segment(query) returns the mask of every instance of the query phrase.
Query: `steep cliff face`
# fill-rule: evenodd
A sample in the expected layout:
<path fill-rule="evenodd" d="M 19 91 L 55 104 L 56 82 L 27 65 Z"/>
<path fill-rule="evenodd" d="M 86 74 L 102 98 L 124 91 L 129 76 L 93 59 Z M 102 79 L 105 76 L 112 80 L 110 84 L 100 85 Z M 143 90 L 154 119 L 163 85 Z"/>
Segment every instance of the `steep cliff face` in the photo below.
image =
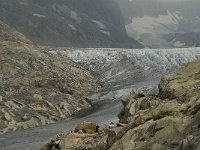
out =
<path fill-rule="evenodd" d="M 187 150 L 191 149 L 196 150 L 200 149 L 200 108 L 200 60 L 198 60 L 187 64 L 175 73 L 165 76 L 161 81 L 159 85 L 160 90 L 158 95 L 145 96 L 144 94 L 133 91 L 127 96 L 122 98 L 122 102 L 124 107 L 119 116 L 120 122 L 116 124 L 110 124 L 109 128 L 105 128 L 97 133 L 85 133 L 79 134 L 75 133 L 69 134 L 63 134 L 61 140 L 65 142 L 65 146 L 74 146 L 78 149 L 99 149 L 119 150 L 123 149 L 128 150 L 143 150 L 148 148 L 152 150 L 168 150 L 176 149 Z M 73 143 L 69 144 L 68 140 L 70 136 Z M 49 144 L 55 146 L 55 142 L 51 141 Z M 85 137 L 76 142 L 80 137 Z M 58 144 L 60 139 L 57 139 Z"/>
<path fill-rule="evenodd" d="M 27 128 L 54 122 L 59 119 L 66 118 L 82 109 L 90 107 L 90 104 L 84 99 L 81 96 L 97 91 L 99 88 L 91 74 L 67 58 L 60 56 L 51 54 L 46 51 L 40 49 L 27 39 L 21 34 L 12 30 L 8 26 L 1 22 L 0 23 L 0 86 L 0 133 L 20 129 Z"/>
<path fill-rule="evenodd" d="M 24 34 L 30 39 L 40 45 L 46 45 L 54 47 L 113 47 L 136 48 L 142 48 L 142 45 L 136 41 L 128 37 L 125 30 L 125 26 L 124 21 L 119 8 L 117 4 L 111 0 L 86 0 L 82 1 L 78 0 L 42 0 L 44 1 L 36 0 L 15 0 L 17 1 L 9 0 L 2 0 L 0 6 L 0 19 L 2 20 L 18 31 Z"/>

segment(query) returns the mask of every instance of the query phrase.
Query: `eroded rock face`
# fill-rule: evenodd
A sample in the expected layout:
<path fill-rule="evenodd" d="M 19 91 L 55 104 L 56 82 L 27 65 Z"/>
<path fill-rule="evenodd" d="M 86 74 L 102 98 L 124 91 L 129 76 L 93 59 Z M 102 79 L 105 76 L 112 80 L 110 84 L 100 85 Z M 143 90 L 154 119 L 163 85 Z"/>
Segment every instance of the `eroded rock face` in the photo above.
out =
<path fill-rule="evenodd" d="M 189 63 L 173 74 L 168 75 L 161 80 L 159 87 L 160 90 L 159 95 L 151 96 L 140 96 L 140 94 L 133 92 L 128 96 L 123 98 L 122 101 L 124 105 L 124 108 L 120 114 L 120 121 L 124 123 L 128 123 L 126 127 L 121 130 L 122 134 L 117 134 L 118 138 L 111 147 L 110 150 L 119 149 L 136 149 L 141 150 L 147 148 L 147 147 L 152 150 L 179 149 L 193 149 L 198 150 L 200 133 L 199 124 L 199 119 L 200 101 L 200 90 L 199 86 L 200 76 L 200 61 L 198 60 L 194 62 Z"/>
<path fill-rule="evenodd" d="M 87 95 L 98 90 L 100 87 L 96 84 L 94 79 L 90 73 L 65 57 L 50 54 L 46 51 L 40 49 L 27 39 L 21 34 L 12 30 L 6 25 L 0 22 L 0 99 L 0 133 L 42 125 L 54 122 L 59 119 L 66 118 L 83 109 L 90 107 L 90 104 L 81 96 Z"/>
<path fill-rule="evenodd" d="M 182 101 L 187 101 L 193 97 L 199 99 L 200 95 L 200 87 L 199 89 L 200 83 L 200 64 L 198 59 L 197 61 L 196 61 L 189 63 L 176 72 L 177 73 L 167 75 L 166 77 L 161 80 L 159 87 L 160 91 L 160 95 L 163 97 L 173 97 L 177 98 Z"/>
<path fill-rule="evenodd" d="M 200 140 L 200 94 L 199 96 L 200 90 L 199 86 L 200 76 L 200 60 L 187 64 L 174 74 L 168 75 L 162 79 L 159 86 L 161 92 L 157 95 L 146 96 L 142 94 L 138 93 L 134 91 L 127 96 L 122 98 L 122 102 L 124 106 L 123 110 L 119 114 L 120 123 L 116 124 L 111 124 L 109 128 L 105 128 L 101 130 L 104 136 L 97 136 L 99 138 L 96 142 L 93 137 L 92 145 L 97 145 L 97 142 L 104 141 L 104 147 L 101 148 L 102 150 L 106 149 L 113 150 L 144 150 L 148 148 L 150 150 L 188 150 L 192 149 L 195 150 L 199 150 Z M 81 139 L 82 147 L 87 145 Z M 87 147 L 88 150 L 93 148 Z"/>

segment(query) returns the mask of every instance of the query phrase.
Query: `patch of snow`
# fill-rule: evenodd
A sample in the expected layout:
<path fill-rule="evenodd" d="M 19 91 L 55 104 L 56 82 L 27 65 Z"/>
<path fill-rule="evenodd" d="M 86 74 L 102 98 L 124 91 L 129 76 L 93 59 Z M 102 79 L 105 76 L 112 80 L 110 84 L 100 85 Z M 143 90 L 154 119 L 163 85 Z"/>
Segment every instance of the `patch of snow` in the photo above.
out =
<path fill-rule="evenodd" d="M 81 19 L 75 11 L 71 11 L 70 13 L 70 17 L 79 23 L 81 22 Z"/>
<path fill-rule="evenodd" d="M 76 27 L 70 24 L 67 25 L 73 30 L 76 31 L 77 30 Z"/>
<path fill-rule="evenodd" d="M 99 31 L 108 36 L 110 36 L 110 32 L 102 30 Z"/>
<path fill-rule="evenodd" d="M 126 29 L 129 36 L 135 38 L 139 38 L 140 36 L 141 35 L 145 33 L 157 33 L 162 34 L 172 32 L 178 28 L 178 25 L 179 23 L 183 18 L 180 13 L 181 12 L 169 12 L 168 10 L 167 15 L 160 15 L 156 17 L 148 16 L 146 15 L 142 17 L 138 17 L 132 18 L 132 23 L 126 25 Z"/>
<path fill-rule="evenodd" d="M 35 13 L 32 15 L 35 17 L 46 18 L 46 16 L 44 15 L 39 14 Z"/>
<path fill-rule="evenodd" d="M 97 24 L 100 29 L 105 29 L 106 27 L 103 23 L 97 20 L 93 20 L 93 22 Z"/>
<path fill-rule="evenodd" d="M 174 45 L 173 43 L 174 47 L 181 47 L 185 46 L 185 43 L 179 42 L 181 41 L 176 41 L 175 43 L 174 41 Z"/>

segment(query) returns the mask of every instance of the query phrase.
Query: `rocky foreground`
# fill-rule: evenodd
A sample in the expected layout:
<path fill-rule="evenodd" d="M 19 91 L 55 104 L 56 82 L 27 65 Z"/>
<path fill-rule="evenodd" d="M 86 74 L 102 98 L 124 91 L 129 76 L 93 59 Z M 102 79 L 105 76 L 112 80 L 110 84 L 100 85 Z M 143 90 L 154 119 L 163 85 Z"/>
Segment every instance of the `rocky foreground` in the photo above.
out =
<path fill-rule="evenodd" d="M 200 60 L 198 60 L 187 64 L 175 73 L 168 75 L 162 79 L 159 85 L 159 95 L 150 95 L 146 96 L 140 93 L 133 91 L 127 96 L 122 98 L 122 102 L 124 106 L 123 110 L 119 114 L 120 123 L 111 123 L 108 127 L 98 130 L 98 124 L 86 122 L 78 125 L 72 133 L 62 133 L 43 147 L 42 150 L 53 149 L 68 149 L 87 150 L 91 149 L 100 150 L 107 150 L 105 149 L 114 150 L 141 150 L 145 149 L 152 150 L 200 150 Z"/>
<path fill-rule="evenodd" d="M 40 49 L 30 41 L 26 39 L 23 35 L 10 29 L 8 26 L 1 22 L 0 23 L 0 95 L 0 133 L 3 133 L 20 129 L 24 129 L 54 122 L 61 119 L 66 118 L 79 111 L 90 107 L 91 106 L 87 100 L 81 97 L 95 91 L 96 92 L 100 88 L 96 83 L 93 77 L 90 73 L 67 58 L 49 53 L 46 51 Z"/>

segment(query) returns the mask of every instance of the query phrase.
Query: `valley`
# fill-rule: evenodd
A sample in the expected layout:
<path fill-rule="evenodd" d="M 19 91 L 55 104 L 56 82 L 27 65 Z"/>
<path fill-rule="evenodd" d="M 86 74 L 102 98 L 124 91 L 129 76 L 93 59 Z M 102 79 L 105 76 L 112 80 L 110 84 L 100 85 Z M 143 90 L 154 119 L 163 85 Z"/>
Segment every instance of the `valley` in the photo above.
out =
<path fill-rule="evenodd" d="M 1 0 L 0 7 L 0 150 L 59 150 L 63 149 L 92 150 L 145 150 L 190 150 L 200 150 L 200 71 L 200 25 L 199 0 L 58 0 Z"/>
<path fill-rule="evenodd" d="M 119 100 L 122 95 L 126 95 L 135 88 L 146 93 L 154 93 L 158 91 L 157 86 L 162 76 L 168 73 L 173 72 L 185 63 L 192 61 L 200 57 L 200 49 L 198 48 L 167 50 L 144 50 L 108 49 L 101 49 L 101 51 L 97 51 L 97 49 L 72 49 L 60 48 L 55 51 L 51 49 L 51 53 L 68 56 L 74 61 L 80 64 L 93 73 L 104 88 L 100 92 L 86 97 L 89 99 L 99 103 L 99 106 L 90 109 L 82 114 L 75 116 L 68 120 L 59 121 L 54 124 L 46 125 L 34 128 L 0 135 L 0 147 L 5 147 L 1 150 L 5 149 L 10 150 L 14 148 L 17 150 L 33 150 L 38 149 L 48 140 L 60 132 L 72 130 L 75 125 L 83 121 L 92 121 L 96 122 L 102 126 L 112 121 L 116 122 L 118 120 L 117 116 L 122 108 L 122 104 Z M 118 65 L 122 63 L 122 66 Z"/>

